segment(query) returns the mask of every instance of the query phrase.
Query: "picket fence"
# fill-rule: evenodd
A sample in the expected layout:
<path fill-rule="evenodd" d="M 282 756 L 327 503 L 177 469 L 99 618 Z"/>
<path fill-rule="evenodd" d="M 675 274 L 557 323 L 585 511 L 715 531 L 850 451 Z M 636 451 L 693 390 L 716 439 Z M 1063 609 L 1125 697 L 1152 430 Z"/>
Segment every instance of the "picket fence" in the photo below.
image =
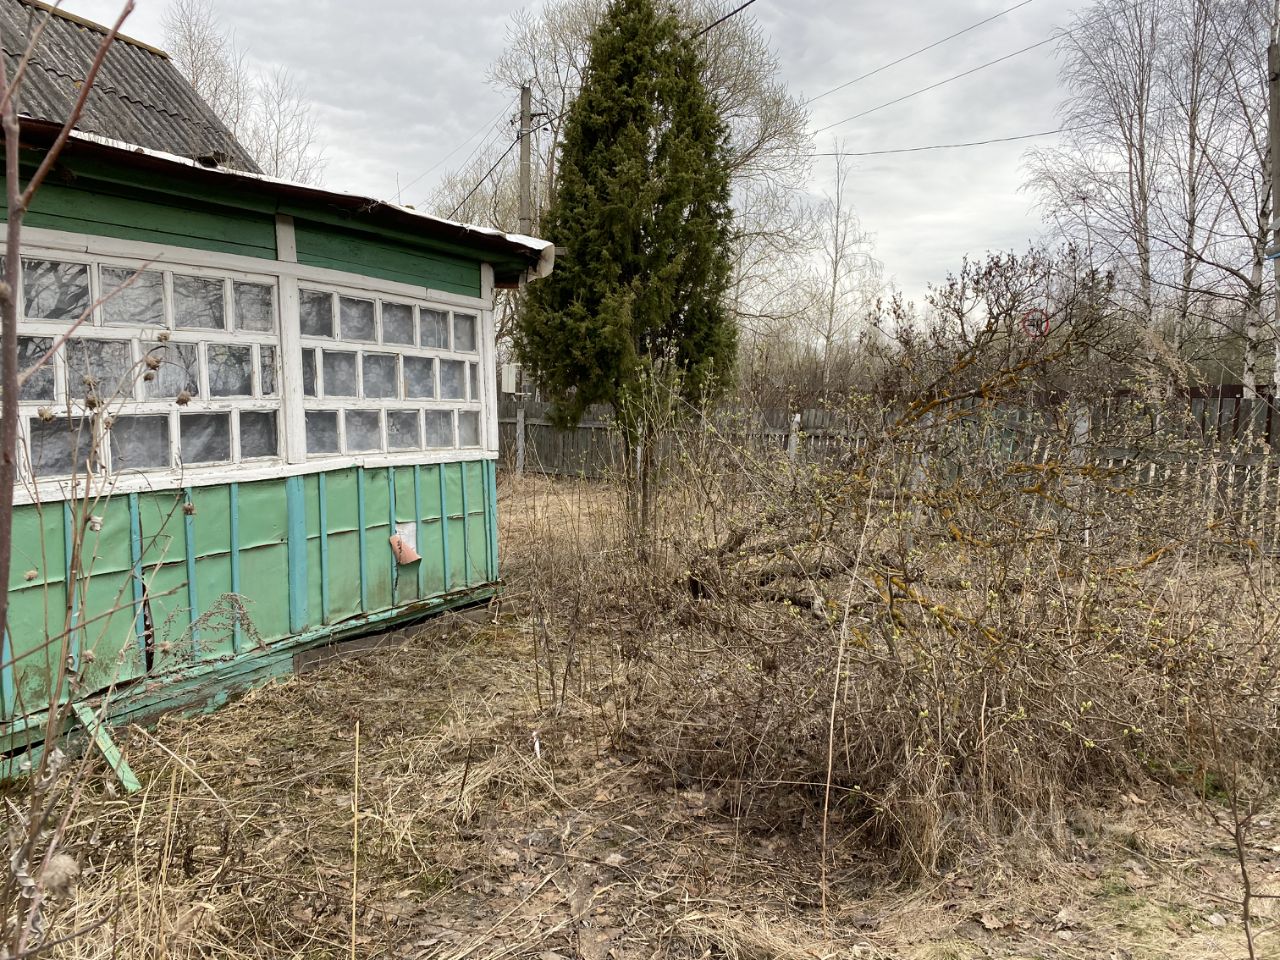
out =
<path fill-rule="evenodd" d="M 1154 412 L 1145 424 L 1139 416 L 1132 443 L 1116 441 L 1116 433 L 1099 427 L 1133 411 L 1132 397 L 1117 395 L 1091 403 L 1081 414 L 1079 459 L 1110 470 L 1127 486 L 1147 487 L 1204 514 L 1207 523 L 1227 524 L 1234 539 L 1253 539 L 1264 552 L 1280 553 L 1280 404 L 1267 394 L 1250 400 L 1238 386 L 1186 392 L 1166 408 L 1180 413 L 1173 428 Z M 607 408 L 593 408 L 575 429 L 560 430 L 548 419 L 549 404 L 508 399 L 499 405 L 500 468 L 516 473 L 528 472 L 599 479 L 617 476 L 622 462 L 622 445 Z M 865 441 L 847 428 L 837 413 L 821 410 L 771 410 L 747 412 L 726 408 L 711 418 L 720 437 L 740 448 L 805 460 L 830 462 L 857 456 Z M 1041 463 L 1052 450 L 1037 427 L 1049 404 L 1012 405 L 996 411 L 994 431 L 989 408 L 981 442 L 999 446 L 1025 464 Z M 930 453 L 932 467 L 955 479 L 970 466 L 966 461 L 975 446 L 961 442 Z M 1110 446 L 1093 442 L 1092 437 L 1106 434 Z"/>

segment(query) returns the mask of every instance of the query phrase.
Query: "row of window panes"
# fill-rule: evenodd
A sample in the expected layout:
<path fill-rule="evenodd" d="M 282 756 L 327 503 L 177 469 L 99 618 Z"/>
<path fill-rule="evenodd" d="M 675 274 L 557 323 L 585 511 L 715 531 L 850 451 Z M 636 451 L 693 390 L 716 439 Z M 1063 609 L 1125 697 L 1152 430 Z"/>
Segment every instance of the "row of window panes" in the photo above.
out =
<path fill-rule="evenodd" d="M 474 353 L 478 351 L 478 317 L 473 314 L 447 311 L 381 300 L 366 299 L 304 288 L 300 290 L 300 330 L 302 336 L 425 348 Z"/>
<path fill-rule="evenodd" d="M 277 395 L 276 349 L 269 345 L 90 339 L 77 337 L 69 340 L 60 351 L 61 364 L 50 358 L 23 386 L 20 400 L 32 402 L 52 402 L 62 395 L 80 400 L 92 397 L 100 404 L 120 399 L 153 400 L 206 397 L 267 397 Z M 50 337 L 19 337 L 19 370 L 29 369 L 49 352 L 55 341 Z M 66 371 L 60 394 L 56 383 L 60 371 Z"/>
<path fill-rule="evenodd" d="M 460 360 L 364 351 L 359 352 L 312 348 L 303 348 L 302 353 L 303 395 L 309 397 L 383 399 L 406 399 L 479 400 L 478 363 Z"/>
<path fill-rule="evenodd" d="M 104 466 L 101 451 L 109 448 L 112 473 L 273 458 L 279 456 L 279 436 L 276 411 L 238 411 L 224 412 L 184 412 L 172 418 L 169 414 L 124 415 L 108 419 L 104 428 L 106 444 L 94 443 L 92 421 L 87 418 L 49 418 L 33 417 L 28 419 L 28 444 L 32 474 L 37 480 L 92 472 Z M 176 420 L 176 443 L 171 441 Z"/>
<path fill-rule="evenodd" d="M 231 280 L 114 266 L 100 265 L 98 271 L 101 322 L 106 325 L 124 325 L 182 329 L 234 330 L 252 333 L 274 333 L 276 329 L 275 288 L 272 284 Z M 23 259 L 23 315 L 30 320 L 72 322 L 84 315 L 94 301 L 90 283 L 90 266 L 80 263 Z"/>
<path fill-rule="evenodd" d="M 480 413 L 473 410 L 344 410 L 308 410 L 305 415 L 307 454 L 313 456 L 405 451 L 421 449 L 467 448 L 480 446 Z"/>

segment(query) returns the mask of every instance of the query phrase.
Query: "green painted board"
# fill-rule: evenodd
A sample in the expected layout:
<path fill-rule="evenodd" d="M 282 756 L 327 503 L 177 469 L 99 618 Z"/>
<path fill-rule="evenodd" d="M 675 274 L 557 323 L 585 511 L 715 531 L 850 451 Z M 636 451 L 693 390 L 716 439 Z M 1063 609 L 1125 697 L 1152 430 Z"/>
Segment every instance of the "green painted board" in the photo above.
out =
<path fill-rule="evenodd" d="M 127 793 L 134 793 L 141 789 L 141 785 L 111 737 L 106 724 L 89 706 L 83 703 L 73 705 L 76 716 L 90 734 L 95 744 L 115 773 Z"/>
<path fill-rule="evenodd" d="M 410 468 L 400 468 L 395 471 L 395 518 L 398 524 L 415 521 L 414 485 L 414 469 Z"/>
<path fill-rule="evenodd" d="M 437 518 L 423 523 L 419 539 L 419 551 L 426 565 L 425 574 L 425 596 L 436 596 L 447 592 L 448 588 L 445 581 L 443 564 L 441 560 L 443 553 L 441 534 L 442 528 L 441 521 Z"/>
<path fill-rule="evenodd" d="M 359 536 L 353 529 L 330 532 L 328 549 L 329 563 L 329 600 L 332 622 L 339 622 L 360 613 L 361 596 L 359 574 Z"/>
<path fill-rule="evenodd" d="M 426 520 L 433 519 L 438 520 L 441 516 L 441 502 L 439 477 L 442 467 L 438 465 L 422 466 L 420 473 L 420 494 L 422 505 L 422 519 Z"/>
<path fill-rule="evenodd" d="M 14 522 L 10 589 L 21 589 L 33 582 L 59 582 L 63 579 L 65 566 L 65 545 L 62 533 L 63 515 L 61 503 L 49 505 L 34 505 L 15 511 Z M 28 580 L 28 574 L 35 575 Z"/>
<path fill-rule="evenodd" d="M 478 297 L 481 293 L 481 273 L 478 259 L 423 252 L 422 246 L 297 218 L 294 224 L 298 258 L 300 263 Z"/>
<path fill-rule="evenodd" d="M 232 494 L 228 484 L 205 487 L 186 491 L 164 491 L 136 494 L 139 583 L 134 576 L 135 550 L 129 496 L 94 504 L 85 543 L 86 573 L 76 580 L 76 654 L 88 655 L 83 690 L 88 693 L 136 678 L 165 678 L 206 663 L 219 672 L 260 649 L 255 637 L 268 646 L 320 633 L 327 604 L 327 628 L 339 628 L 467 588 L 487 587 L 494 564 L 490 534 L 494 506 L 487 486 L 488 466 L 479 462 L 369 469 L 349 468 L 325 472 L 325 527 L 321 526 L 319 477 L 308 475 L 295 483 L 297 511 L 305 529 L 299 562 L 306 576 L 291 576 L 286 481 L 268 480 L 235 484 L 235 550 L 233 555 Z M 12 719 L 38 712 L 49 700 L 67 614 L 66 553 L 68 526 L 84 522 L 78 511 L 49 505 L 18 507 L 15 522 L 26 570 L 12 582 L 11 662 L 5 666 L 5 714 Z M 397 523 L 418 522 L 419 562 L 397 567 L 390 551 L 393 514 Z M 302 608 L 309 611 L 304 631 L 290 626 L 291 581 L 305 591 Z M 236 646 L 233 589 L 238 581 L 240 598 L 252 623 Z M 145 623 L 151 630 L 150 658 L 144 654 Z M 447 518 L 441 521 L 441 490 Z"/>
<path fill-rule="evenodd" d="M 29 226 L 248 256 L 269 260 L 276 257 L 274 215 L 253 214 L 228 206 L 214 207 L 195 202 L 158 202 L 151 193 L 131 195 L 127 188 L 111 188 L 98 184 L 73 187 L 51 183 L 42 187 L 26 220 Z"/>
<path fill-rule="evenodd" d="M 288 553 L 286 544 L 279 543 L 242 551 L 241 558 L 242 595 L 254 627 L 266 643 L 290 636 L 287 568 Z"/>

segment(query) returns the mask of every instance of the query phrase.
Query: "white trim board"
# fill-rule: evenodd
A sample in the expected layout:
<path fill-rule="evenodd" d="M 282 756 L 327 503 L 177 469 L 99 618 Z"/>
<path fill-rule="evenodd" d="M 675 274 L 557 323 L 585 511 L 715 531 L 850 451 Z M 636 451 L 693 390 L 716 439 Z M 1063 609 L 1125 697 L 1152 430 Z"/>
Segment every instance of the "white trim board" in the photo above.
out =
<path fill-rule="evenodd" d="M 47 504 L 69 500 L 83 501 L 144 492 L 181 492 L 184 487 L 198 488 L 308 475 L 358 467 L 372 468 L 427 466 L 463 462 L 497 461 L 494 452 L 477 448 L 433 451 L 414 451 L 403 454 L 381 454 L 366 456 L 338 456 L 312 459 L 298 464 L 231 465 L 223 464 L 208 468 L 190 468 L 188 472 L 156 471 L 123 474 L 106 478 L 80 479 L 73 485 L 70 480 L 41 480 L 33 491 L 31 481 L 21 482 L 15 490 L 14 505 Z"/>

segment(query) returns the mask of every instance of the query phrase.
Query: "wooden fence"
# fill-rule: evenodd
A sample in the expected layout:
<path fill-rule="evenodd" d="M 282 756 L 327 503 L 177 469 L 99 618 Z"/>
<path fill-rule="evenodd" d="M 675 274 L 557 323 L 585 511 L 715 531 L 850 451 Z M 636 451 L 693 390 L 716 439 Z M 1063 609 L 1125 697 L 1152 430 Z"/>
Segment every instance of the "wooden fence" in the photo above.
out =
<path fill-rule="evenodd" d="M 560 430 L 548 419 L 549 404 L 507 398 L 499 405 L 499 446 L 502 466 L 513 471 L 601 478 L 616 470 L 622 463 L 622 446 L 607 407 L 592 408 L 576 429 Z M 1246 400 L 1240 386 L 1188 391 L 1160 412 L 1150 407 L 1147 440 L 1160 433 L 1185 457 L 1188 446 L 1233 451 L 1233 457 L 1266 455 L 1280 444 L 1280 405 L 1268 393 Z M 783 409 L 748 411 L 725 407 L 713 414 L 714 427 L 728 440 L 759 451 L 785 451 L 793 457 L 823 460 L 859 447 L 863 439 L 839 412 L 811 409 L 794 413 Z M 1003 421 L 1006 442 L 1016 445 L 1034 441 L 1044 410 L 1060 404 L 1063 398 L 1049 396 L 994 411 Z M 1116 432 L 1109 428 L 1123 415 L 1132 418 L 1135 407 L 1133 395 L 1117 394 L 1089 404 L 1081 440 Z M 1132 455 L 1130 443 L 1106 451 L 1106 460 L 1123 460 Z M 1103 452 L 1095 446 L 1091 455 L 1096 458 Z"/>
<path fill-rule="evenodd" d="M 1280 552 L 1280 405 L 1267 396 L 1247 400 L 1239 388 L 1192 391 L 1158 405 L 1137 402 L 1133 396 L 1115 395 L 1075 409 L 1078 442 L 1065 455 L 1115 472 L 1120 483 L 1172 496 L 1190 510 L 1228 525 L 1236 538 L 1253 538 L 1265 552 Z M 602 478 L 616 475 L 622 464 L 622 446 L 607 409 L 593 409 L 577 428 L 563 432 L 547 418 L 548 404 L 508 401 L 499 407 L 501 465 L 511 471 Z M 1060 397 L 962 414 L 923 444 L 920 455 L 952 482 L 974 467 L 977 459 L 991 456 L 1034 464 L 1063 454 L 1060 422 L 1056 436 L 1046 429 L 1049 418 L 1072 408 Z M 722 408 L 711 419 L 721 439 L 737 448 L 817 462 L 847 462 L 864 448 L 866 441 L 834 412 L 742 411 Z"/>

